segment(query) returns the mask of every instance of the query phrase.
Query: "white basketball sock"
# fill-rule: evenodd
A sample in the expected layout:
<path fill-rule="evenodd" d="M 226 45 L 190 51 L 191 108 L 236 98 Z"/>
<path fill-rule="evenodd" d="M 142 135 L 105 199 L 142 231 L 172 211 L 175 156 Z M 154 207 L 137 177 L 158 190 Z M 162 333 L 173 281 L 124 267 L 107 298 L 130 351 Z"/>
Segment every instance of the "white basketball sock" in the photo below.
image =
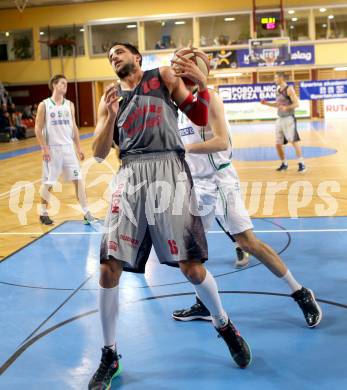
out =
<path fill-rule="evenodd" d="M 301 289 L 302 287 L 303 286 L 299 284 L 293 276 L 289 270 L 287 270 L 287 272 L 281 279 L 288 284 L 291 289 L 293 293 Z"/>
<path fill-rule="evenodd" d="M 40 215 L 43 216 L 48 216 L 48 214 L 47 205 L 45 204 L 40 204 Z"/>
<path fill-rule="evenodd" d="M 87 199 L 84 182 L 83 180 L 78 180 L 77 185 L 77 191 L 76 195 L 79 202 L 82 210 L 84 214 L 85 215 L 89 210 Z"/>
<path fill-rule="evenodd" d="M 224 310 L 222 305 L 218 291 L 217 285 L 215 280 L 208 270 L 206 270 L 206 276 L 203 282 L 197 285 L 194 285 L 197 295 L 199 298 L 207 308 L 211 314 L 213 325 L 217 328 L 221 328 L 228 324 L 228 316 Z"/>
<path fill-rule="evenodd" d="M 116 323 L 118 317 L 119 299 L 119 287 L 117 286 L 113 288 L 104 288 L 99 285 L 99 309 L 101 322 L 103 333 L 104 341 L 104 345 L 111 348 L 115 345 L 115 341 Z"/>

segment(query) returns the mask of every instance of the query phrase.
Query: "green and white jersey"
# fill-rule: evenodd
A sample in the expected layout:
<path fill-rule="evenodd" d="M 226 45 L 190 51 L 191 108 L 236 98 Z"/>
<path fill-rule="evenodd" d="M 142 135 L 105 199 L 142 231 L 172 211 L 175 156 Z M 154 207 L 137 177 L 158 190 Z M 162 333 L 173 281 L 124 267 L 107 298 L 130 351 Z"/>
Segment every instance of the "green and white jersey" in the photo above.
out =
<path fill-rule="evenodd" d="M 64 99 L 62 105 L 58 105 L 50 98 L 44 99 L 45 109 L 45 125 L 43 130 L 43 134 L 45 138 L 47 145 L 52 146 L 64 145 L 73 144 L 73 123 L 71 109 L 71 103 L 68 99 Z"/>
<path fill-rule="evenodd" d="M 230 144 L 229 148 L 225 151 L 208 154 L 191 154 L 187 153 L 185 157 L 191 171 L 193 177 L 203 178 L 211 175 L 230 165 L 232 153 L 231 142 L 231 136 L 229 126 L 228 129 Z M 201 143 L 210 139 L 213 138 L 213 132 L 210 125 L 204 126 L 198 126 L 191 122 L 189 118 L 179 110 L 178 124 L 180 135 L 184 145 L 191 144 Z M 227 118 L 226 120 L 228 124 Z"/>

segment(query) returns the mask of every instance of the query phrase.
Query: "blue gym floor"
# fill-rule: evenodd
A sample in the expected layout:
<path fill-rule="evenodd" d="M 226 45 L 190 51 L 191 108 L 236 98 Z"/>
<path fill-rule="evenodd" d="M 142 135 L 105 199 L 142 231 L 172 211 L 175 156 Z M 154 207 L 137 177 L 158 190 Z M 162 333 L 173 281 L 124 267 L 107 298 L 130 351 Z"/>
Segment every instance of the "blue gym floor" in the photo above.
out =
<path fill-rule="evenodd" d="M 177 269 L 159 265 L 153 260 L 149 261 L 146 275 L 123 274 L 121 285 L 121 312 L 118 327 L 118 349 L 121 354 L 124 370 L 122 376 L 114 381 L 112 388 L 137 390 L 198 389 L 277 390 L 346 389 L 347 311 L 346 296 L 347 274 L 346 250 L 347 230 L 347 217 L 332 218 L 268 219 L 255 219 L 254 223 L 258 236 L 277 250 L 298 280 L 314 290 L 321 303 L 325 315 L 318 329 L 307 329 L 302 313 L 290 297 L 287 287 L 253 258 L 249 268 L 239 271 L 233 268 L 235 254 L 232 243 L 216 226 L 208 236 L 210 256 L 207 266 L 216 277 L 225 307 L 233 320 L 250 344 L 253 352 L 253 365 L 245 370 L 238 369 L 231 359 L 225 345 L 208 322 L 179 323 L 171 319 L 171 311 L 188 306 L 194 301 L 192 289 Z M 87 389 L 87 384 L 99 361 L 102 342 L 101 329 L 97 312 L 98 262 L 100 234 L 94 229 L 79 222 L 67 222 L 12 255 L 0 264 L 0 389 L 9 390 L 50 390 Z"/>

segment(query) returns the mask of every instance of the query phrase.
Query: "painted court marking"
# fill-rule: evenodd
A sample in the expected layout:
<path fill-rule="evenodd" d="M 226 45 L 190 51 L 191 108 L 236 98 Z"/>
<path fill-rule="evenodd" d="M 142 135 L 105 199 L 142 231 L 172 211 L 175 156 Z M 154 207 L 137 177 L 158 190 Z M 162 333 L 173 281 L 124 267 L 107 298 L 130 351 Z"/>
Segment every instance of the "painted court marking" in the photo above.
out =
<path fill-rule="evenodd" d="M 11 190 L 0 194 L 0 198 L 5 197 L 7 197 L 11 192 L 16 193 L 21 190 L 25 187 L 35 184 L 41 181 L 41 177 L 40 179 L 35 180 L 25 185 L 19 186 L 16 187 Z"/>

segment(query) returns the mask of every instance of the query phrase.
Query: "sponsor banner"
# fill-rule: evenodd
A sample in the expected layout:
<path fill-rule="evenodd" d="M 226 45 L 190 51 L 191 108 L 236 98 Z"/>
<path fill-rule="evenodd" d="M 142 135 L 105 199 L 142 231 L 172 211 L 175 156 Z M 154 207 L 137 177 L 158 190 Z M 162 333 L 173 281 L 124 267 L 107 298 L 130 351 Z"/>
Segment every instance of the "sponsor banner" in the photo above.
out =
<path fill-rule="evenodd" d="M 290 59 L 286 60 L 278 59 L 280 61 L 269 64 L 265 62 L 259 63 L 251 63 L 249 56 L 249 49 L 243 49 L 237 50 L 237 59 L 238 67 L 268 66 L 291 65 L 309 65 L 315 63 L 315 52 L 314 45 L 304 45 L 300 46 L 290 46 Z"/>
<path fill-rule="evenodd" d="M 237 68 L 237 57 L 236 50 L 220 50 L 216 51 L 207 51 L 205 52 L 209 59 L 210 63 L 211 70 L 233 68 Z M 143 55 L 142 70 L 148 70 L 162 66 L 170 66 L 174 53 L 163 53 Z"/>
<path fill-rule="evenodd" d="M 249 49 L 228 50 L 207 51 L 206 52 L 210 60 L 211 70 L 224 69 L 232 69 L 241 67 L 267 66 L 267 63 L 259 64 L 251 63 L 249 60 Z M 272 65 L 287 65 L 310 64 L 315 64 L 315 54 L 313 45 L 307 45 L 305 46 L 292 46 L 290 49 L 291 53 L 290 56 L 290 60 L 283 61 Z M 148 70 L 162 66 L 170 66 L 174 53 L 165 53 L 147 54 L 143 55 L 143 61 L 142 70 Z"/>
<path fill-rule="evenodd" d="M 305 100 L 317 100 L 328 99 L 343 98 L 347 98 L 347 79 L 342 79 L 340 80 L 328 80 L 310 81 L 300 82 L 300 99 Z"/>
<path fill-rule="evenodd" d="M 347 98 L 345 99 L 329 99 L 324 101 L 324 113 L 325 119 L 347 119 Z"/>
<path fill-rule="evenodd" d="M 274 120 L 278 118 L 277 111 L 276 109 L 266 106 L 262 105 L 258 102 L 250 102 L 248 103 L 225 103 L 224 105 L 226 116 L 229 121 L 256 120 Z M 296 110 L 295 115 L 298 118 L 310 118 L 311 114 L 311 106 L 309 101 L 300 101 L 300 107 Z"/>
<path fill-rule="evenodd" d="M 270 101 L 275 101 L 277 88 L 276 84 L 272 83 L 267 83 L 265 84 L 249 84 L 227 85 L 223 85 L 219 86 L 219 94 L 222 98 L 225 103 L 258 102 L 263 99 Z M 289 85 L 293 85 L 293 83 L 288 83 Z"/>
<path fill-rule="evenodd" d="M 218 51 L 211 51 L 205 52 L 208 56 L 210 63 L 211 70 L 222 69 L 233 68 L 237 68 L 237 51 L 235 50 L 220 50 Z"/>

